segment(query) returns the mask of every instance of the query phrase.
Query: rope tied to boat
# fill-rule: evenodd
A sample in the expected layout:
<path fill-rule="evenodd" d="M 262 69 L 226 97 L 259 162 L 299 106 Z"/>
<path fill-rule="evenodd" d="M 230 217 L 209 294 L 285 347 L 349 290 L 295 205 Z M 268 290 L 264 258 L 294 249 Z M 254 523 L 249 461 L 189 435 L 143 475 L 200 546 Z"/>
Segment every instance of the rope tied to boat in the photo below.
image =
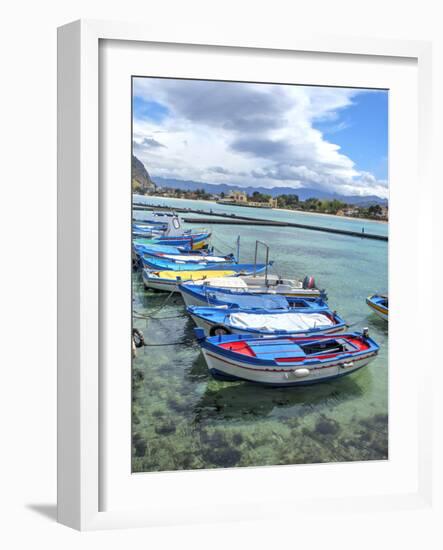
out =
<path fill-rule="evenodd" d="M 155 309 L 152 313 L 148 314 L 141 314 L 141 313 L 134 310 L 133 313 L 139 316 L 139 318 L 150 319 L 154 318 L 155 314 L 162 310 L 166 305 L 171 297 L 172 297 L 176 290 L 175 286 L 173 289 L 159 307 Z"/>
<path fill-rule="evenodd" d="M 214 240 L 218 241 L 231 252 L 235 252 L 236 250 L 234 247 L 228 244 L 221 239 L 220 238 L 218 235 L 212 234 L 211 239 L 213 242 Z M 213 244 L 214 249 L 218 251 L 218 252 L 222 254 L 224 253 Z"/>
<path fill-rule="evenodd" d="M 163 343 L 149 344 L 144 343 L 144 347 L 160 347 L 164 346 L 183 345 L 188 345 L 194 342 L 193 340 L 189 339 L 184 339 L 179 341 L 173 342 Z"/>
<path fill-rule="evenodd" d="M 138 312 L 134 311 L 133 313 L 133 317 L 139 319 L 143 319 L 150 320 L 148 319 L 160 320 L 173 319 L 180 318 L 184 318 L 187 316 L 183 314 L 172 316 L 154 317 L 147 315 L 142 314 Z"/>
<path fill-rule="evenodd" d="M 136 339 L 135 345 L 137 348 L 146 347 L 157 347 L 179 345 L 188 345 L 194 341 L 188 338 L 174 342 L 160 343 L 156 343 L 146 344 L 143 333 L 138 329 L 133 329 L 133 339 Z M 143 314 L 133 309 L 133 317 L 135 318 L 149 320 L 158 320 L 180 318 L 186 317 L 186 315 L 181 314 L 172 316 L 156 317 L 155 315 L 165 307 L 174 293 L 175 293 L 175 287 L 169 294 L 159 307 L 149 314 Z"/>

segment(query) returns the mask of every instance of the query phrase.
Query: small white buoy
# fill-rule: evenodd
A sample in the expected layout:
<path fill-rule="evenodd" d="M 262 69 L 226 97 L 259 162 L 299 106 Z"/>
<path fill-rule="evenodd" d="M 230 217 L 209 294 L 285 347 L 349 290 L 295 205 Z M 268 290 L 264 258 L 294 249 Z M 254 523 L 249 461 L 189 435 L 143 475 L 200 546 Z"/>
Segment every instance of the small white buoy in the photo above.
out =
<path fill-rule="evenodd" d="M 293 371 L 295 376 L 298 378 L 302 378 L 307 376 L 310 374 L 310 370 L 306 368 L 300 368 Z"/>

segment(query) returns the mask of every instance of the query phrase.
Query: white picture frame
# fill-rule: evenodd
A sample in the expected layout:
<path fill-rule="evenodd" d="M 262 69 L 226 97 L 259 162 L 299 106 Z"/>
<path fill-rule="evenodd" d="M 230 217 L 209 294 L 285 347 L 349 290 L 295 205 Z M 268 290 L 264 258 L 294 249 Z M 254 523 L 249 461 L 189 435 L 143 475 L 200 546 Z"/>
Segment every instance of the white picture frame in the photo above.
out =
<path fill-rule="evenodd" d="M 60 28 L 58 38 L 58 82 L 59 86 L 58 121 L 58 296 L 58 518 L 61 523 L 81 530 L 136 526 L 148 526 L 223 520 L 277 518 L 287 514 L 263 512 L 267 497 L 273 506 L 278 501 L 292 512 L 323 514 L 337 502 L 342 510 L 351 510 L 357 502 L 362 510 L 430 509 L 432 500 L 431 403 L 428 392 L 436 375 L 429 366 L 414 389 L 417 402 L 417 456 L 408 467 L 415 468 L 417 475 L 410 484 L 382 495 L 376 493 L 352 494 L 352 484 L 360 474 L 355 468 L 349 478 L 349 493 L 326 496 L 314 490 L 312 498 L 295 499 L 290 496 L 283 502 L 278 494 L 270 496 L 271 485 L 264 484 L 263 494 L 257 499 L 252 486 L 260 468 L 231 470 L 222 474 L 250 487 L 250 496 L 228 512 L 223 511 L 222 500 L 210 506 L 159 505 L 142 507 L 132 506 L 122 498 L 122 504 L 103 511 L 102 483 L 107 479 L 101 456 L 105 447 L 103 426 L 107 397 L 101 383 L 104 365 L 101 352 L 103 303 L 107 295 L 107 284 L 98 284 L 104 274 L 101 269 L 104 259 L 101 233 L 106 229 L 106 209 L 115 208 L 116 196 L 104 203 L 99 174 L 100 139 L 99 112 L 100 42 L 108 40 L 150 44 L 197 45 L 202 51 L 211 47 L 229 48 L 229 53 L 252 51 L 273 51 L 283 56 L 288 52 L 350 56 L 384 57 L 393 60 L 412 59 L 417 67 L 418 95 L 418 176 L 422 192 L 432 196 L 430 172 L 431 128 L 431 47 L 429 43 L 304 35 L 293 37 L 232 37 L 221 32 L 219 37 L 211 36 L 187 37 L 185 29 L 180 35 L 164 36 L 142 25 L 99 21 L 78 21 Z M 185 491 L 196 484 L 207 485 L 221 480 L 221 473 L 204 471 L 172 474 L 173 478 L 150 477 L 147 481 L 158 492 L 163 484 L 167 491 Z M 416 271 L 418 277 L 431 265 L 432 247 L 426 240 L 431 221 L 423 209 L 423 204 L 416 200 L 418 207 L 416 225 L 419 231 L 417 242 L 410 244 L 415 254 L 420 254 L 420 264 Z M 272 483 L 285 482 L 291 467 L 275 467 L 266 471 L 274 470 Z M 310 466 L 308 476 L 318 475 L 320 484 L 329 473 L 323 466 Z M 394 216 L 393 223 L 400 227 L 406 220 Z M 424 292 L 425 297 L 433 296 L 431 284 Z M 340 470 L 351 465 L 335 465 L 334 476 Z M 417 304 L 417 316 L 422 311 Z"/>

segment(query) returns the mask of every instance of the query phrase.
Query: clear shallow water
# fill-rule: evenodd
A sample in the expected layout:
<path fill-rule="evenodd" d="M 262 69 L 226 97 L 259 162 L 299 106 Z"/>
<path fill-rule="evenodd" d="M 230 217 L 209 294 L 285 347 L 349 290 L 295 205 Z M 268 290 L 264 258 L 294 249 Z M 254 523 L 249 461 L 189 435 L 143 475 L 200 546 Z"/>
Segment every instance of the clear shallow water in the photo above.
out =
<path fill-rule="evenodd" d="M 336 309 L 355 331 L 368 325 L 371 335 L 381 346 L 379 356 L 369 366 L 343 379 L 307 387 L 275 389 L 246 384 L 215 381 L 208 375 L 206 365 L 193 338 L 193 323 L 187 316 L 180 296 L 174 296 L 156 316 L 162 319 L 134 319 L 134 326 L 143 330 L 147 343 L 158 344 L 185 341 L 189 344 L 147 347 L 140 351 L 133 363 L 133 472 L 149 471 L 386 459 L 388 454 L 388 325 L 371 313 L 365 303 L 366 295 L 387 290 L 387 243 L 292 228 L 228 226 L 213 224 L 213 244 L 223 252 L 234 246 L 237 235 L 241 235 L 241 262 L 253 261 L 255 239 L 259 239 L 271 245 L 271 259 L 275 261 L 277 273 L 288 277 L 314 275 L 319 286 L 326 289 L 331 308 Z M 223 206 L 202 202 L 148 197 L 149 202 L 183 207 L 213 209 L 247 215 L 280 219 L 279 215 L 295 216 L 304 214 Z M 134 310 L 148 315 L 164 303 L 167 294 L 145 291 L 139 273 L 133 273 Z M 362 220 L 348 220 L 320 215 L 304 215 L 308 223 L 353 229 Z M 387 224 L 366 221 L 365 230 L 387 232 Z M 136 216 L 143 219 L 144 214 L 137 211 Z"/>

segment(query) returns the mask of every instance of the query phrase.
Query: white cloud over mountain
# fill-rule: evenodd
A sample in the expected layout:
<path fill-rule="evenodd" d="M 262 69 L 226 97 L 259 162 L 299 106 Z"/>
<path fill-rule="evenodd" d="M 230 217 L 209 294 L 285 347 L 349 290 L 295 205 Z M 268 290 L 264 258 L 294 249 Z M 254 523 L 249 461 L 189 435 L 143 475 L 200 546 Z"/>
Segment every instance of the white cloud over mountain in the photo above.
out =
<path fill-rule="evenodd" d="M 148 107 L 145 112 L 135 110 L 133 129 L 134 153 L 145 163 L 152 176 L 246 186 L 276 187 L 314 187 L 345 194 L 350 194 L 387 196 L 387 182 L 375 178 L 373 174 L 358 169 L 353 160 L 341 152 L 340 147 L 327 139 L 314 125 L 320 122 L 327 122 L 338 131 L 347 124 L 339 119 L 341 112 L 352 104 L 353 100 L 360 92 L 354 89 L 197 81 L 141 78 L 134 80 L 134 96 L 155 110 L 155 105 L 163 106 L 161 117 L 149 116 Z"/>

